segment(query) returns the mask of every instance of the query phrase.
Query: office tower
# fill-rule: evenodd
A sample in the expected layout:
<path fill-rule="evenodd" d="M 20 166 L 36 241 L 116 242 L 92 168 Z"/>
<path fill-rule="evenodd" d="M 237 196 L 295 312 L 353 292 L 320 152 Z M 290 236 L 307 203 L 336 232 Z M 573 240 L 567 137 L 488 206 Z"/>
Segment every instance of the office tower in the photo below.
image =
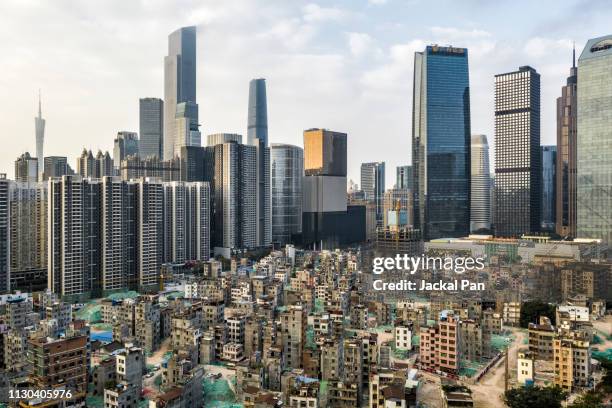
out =
<path fill-rule="evenodd" d="M 304 158 L 305 176 L 303 180 L 303 203 L 302 244 L 307 245 L 330 247 L 365 241 L 366 237 L 366 205 L 353 205 L 347 206 L 347 134 L 323 129 L 309 129 L 304 131 Z"/>
<path fill-rule="evenodd" d="M 134 183 L 138 183 L 137 211 L 136 209 L 137 239 L 136 259 L 137 265 L 137 281 L 136 283 L 138 288 L 151 288 L 156 286 L 159 281 L 160 268 L 162 264 L 164 244 L 164 193 L 163 186 L 161 182 L 149 179 L 142 178 Z"/>
<path fill-rule="evenodd" d="M 30 156 L 29 152 L 25 152 L 25 153 L 18 157 L 15 163 L 15 181 L 27 183 L 36 183 L 38 179 L 38 159 Z"/>
<path fill-rule="evenodd" d="M 135 180 L 141 178 L 155 178 L 161 181 L 180 181 L 181 162 L 178 157 L 165 161 L 160 160 L 157 156 L 142 158 L 136 156 L 124 159 L 121 163 L 119 171 L 120 175 L 123 180 Z"/>
<path fill-rule="evenodd" d="M 495 75 L 495 145 L 496 149 L 495 166 L 495 233 L 499 236 L 515 236 L 540 230 L 541 195 L 540 121 L 540 76 L 533 67 L 523 66 L 517 71 Z"/>
<path fill-rule="evenodd" d="M 45 183 L 32 183 L 12 182 L 9 189 L 9 221 L 10 263 L 9 267 L 10 289 L 26 291 L 45 290 L 47 282 L 47 222 L 47 189 Z"/>
<path fill-rule="evenodd" d="M 132 156 L 139 156 L 139 142 L 137 133 L 126 131 L 120 131 L 114 140 L 113 159 L 113 166 L 116 174 L 119 172 L 121 161 L 127 157 Z"/>
<path fill-rule="evenodd" d="M 413 128 L 412 132 L 415 228 L 422 230 L 424 239 L 428 240 L 443 237 L 460 237 L 469 235 L 470 213 L 470 102 L 468 64 L 468 50 L 464 48 L 442 47 L 435 46 L 426 46 L 424 52 L 415 52 L 413 104 Z"/>
<path fill-rule="evenodd" d="M 163 99 L 157 98 L 140 98 L 139 102 L 140 142 L 139 148 L 141 157 L 144 158 L 156 157 L 160 159 L 163 157 L 164 107 Z"/>
<path fill-rule="evenodd" d="M 195 260 L 208 260 L 210 253 L 210 185 L 205 182 L 170 182 L 164 184 L 165 238 L 164 250 L 166 262 L 179 263 Z"/>
<path fill-rule="evenodd" d="M 255 146 L 243 145 L 233 141 L 207 147 L 207 166 L 205 179 L 210 180 L 213 199 L 212 217 L 213 247 L 218 248 L 241 249 L 253 248 L 257 246 L 256 190 L 257 186 L 256 179 L 257 148 Z"/>
<path fill-rule="evenodd" d="M 237 134 L 225 133 L 218 133 L 216 134 L 211 134 L 207 136 L 207 146 L 212 147 L 216 145 L 225 143 L 230 142 L 235 142 L 242 145 L 242 135 Z"/>
<path fill-rule="evenodd" d="M 365 199 L 374 202 L 376 206 L 376 217 L 378 226 L 383 224 L 383 197 L 385 190 L 385 162 L 372 162 L 370 163 L 362 163 L 361 168 L 361 188 L 365 195 Z"/>
<path fill-rule="evenodd" d="M 173 159 L 176 151 L 177 137 L 181 135 L 181 141 L 185 141 L 187 129 L 191 130 L 191 123 L 198 122 L 196 98 L 196 26 L 183 27 L 171 33 L 168 38 L 168 54 L 164 59 L 164 113 L 163 124 L 164 128 L 163 143 L 163 160 Z M 181 122 L 183 134 L 177 135 L 177 122 Z M 178 104 L 185 103 L 180 110 Z"/>
<path fill-rule="evenodd" d="M 490 179 L 489 152 L 487 137 L 484 135 L 472 135 L 471 142 L 471 194 L 470 199 L 471 203 L 470 210 L 470 232 L 476 232 L 483 229 L 490 230 L 491 226 Z"/>
<path fill-rule="evenodd" d="M 302 184 L 304 172 L 303 148 L 286 144 L 272 144 L 270 149 L 271 163 L 271 186 L 272 208 L 272 241 L 283 246 L 292 242 L 292 237 L 302 233 Z"/>
<path fill-rule="evenodd" d="M 35 119 L 35 126 L 36 148 L 36 157 L 38 161 L 39 166 L 42 166 L 44 155 L 44 139 L 45 125 L 46 121 L 42 117 L 41 101 L 40 90 L 39 92 L 38 115 Z M 38 172 L 42 173 L 43 169 L 39 167 Z"/>
<path fill-rule="evenodd" d="M 560 236 L 576 237 L 577 197 L 576 163 L 577 159 L 577 68 L 575 62 L 575 50 L 574 48 L 572 68 L 565 84 L 562 88 L 561 95 L 557 100 L 557 167 L 556 172 L 557 176 L 556 187 L 556 231 Z"/>
<path fill-rule="evenodd" d="M 99 150 L 95 158 L 90 150 L 88 151 L 84 149 L 81 156 L 77 160 L 77 172 L 81 177 L 90 178 L 101 178 L 105 176 L 112 176 L 114 172 L 113 165 L 113 161 L 108 152 L 103 153 Z"/>
<path fill-rule="evenodd" d="M 9 252 L 10 248 L 9 243 L 9 188 L 10 182 L 4 173 L 0 173 L 0 293 L 6 293 L 9 289 Z"/>
<path fill-rule="evenodd" d="M 179 153 L 180 163 L 180 181 L 204 181 L 205 153 L 205 148 L 200 146 L 182 146 Z"/>
<path fill-rule="evenodd" d="M 310 129 L 304 131 L 305 176 L 316 176 L 320 175 L 327 176 L 342 177 L 346 178 L 347 170 L 347 136 L 345 133 L 335 132 L 324 129 Z"/>
<path fill-rule="evenodd" d="M 48 288 L 54 293 L 70 299 L 97 297 L 101 295 L 100 287 L 101 277 L 101 206 L 101 184 L 99 180 L 83 178 L 78 176 L 62 176 L 64 177 L 49 180 L 48 189 L 48 252 Z"/>
<path fill-rule="evenodd" d="M 135 288 L 137 262 L 136 261 L 137 213 L 137 184 L 126 182 L 117 177 L 103 177 L 101 184 L 101 265 L 102 290 L 104 295 L 113 291 L 121 290 L 130 287 Z"/>
<path fill-rule="evenodd" d="M 612 242 L 612 181 L 610 177 L 612 166 L 610 159 L 612 152 L 610 119 L 612 115 L 612 35 L 589 40 L 578 60 L 577 117 L 578 140 L 577 148 L 577 237 L 598 238 L 608 243 Z"/>
<path fill-rule="evenodd" d="M 403 166 L 396 166 L 396 184 L 395 189 L 407 189 L 413 192 L 413 170 L 411 165 L 407 165 Z"/>
<path fill-rule="evenodd" d="M 45 181 L 52 177 L 60 177 L 69 174 L 69 168 L 66 157 L 58 156 L 48 156 L 44 158 L 43 171 L 43 181 Z"/>
<path fill-rule="evenodd" d="M 247 139 L 248 145 L 257 147 L 257 171 L 256 175 L 257 179 L 256 200 L 257 206 L 256 211 L 257 223 L 256 227 L 257 241 L 257 246 L 266 246 L 270 244 L 272 239 L 272 221 L 270 175 L 270 150 L 268 147 L 268 131 L 267 110 L 266 87 L 265 79 L 251 79 L 249 86 L 248 117 Z"/>
<path fill-rule="evenodd" d="M 201 146 L 201 134 L 199 130 L 198 117 L 198 105 L 191 102 L 184 102 L 177 104 L 176 110 L 174 156 L 179 155 L 183 146 Z"/>
<path fill-rule="evenodd" d="M 542 167 L 541 192 L 541 197 L 542 201 L 541 206 L 541 221 L 540 226 L 543 231 L 554 231 L 555 227 L 556 212 L 556 172 L 557 150 L 556 146 L 541 146 L 541 163 Z"/>

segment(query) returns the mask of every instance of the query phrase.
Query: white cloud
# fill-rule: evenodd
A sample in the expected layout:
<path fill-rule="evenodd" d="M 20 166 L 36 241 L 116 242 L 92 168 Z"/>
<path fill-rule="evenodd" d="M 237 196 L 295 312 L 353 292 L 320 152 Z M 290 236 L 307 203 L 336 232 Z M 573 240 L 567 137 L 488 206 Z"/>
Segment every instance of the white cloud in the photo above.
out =
<path fill-rule="evenodd" d="M 352 55 L 359 57 L 363 56 L 371 51 L 373 47 L 373 39 L 368 33 L 352 32 L 347 33 L 349 49 Z"/>
<path fill-rule="evenodd" d="M 302 8 L 303 16 L 304 21 L 309 22 L 337 21 L 342 20 L 348 17 L 348 12 L 339 8 L 331 7 L 322 7 L 315 3 L 311 3 L 306 5 Z"/>
<path fill-rule="evenodd" d="M 524 51 L 529 57 L 538 58 L 557 53 L 560 51 L 567 51 L 572 49 L 573 44 L 571 40 L 567 39 L 552 39 L 540 37 L 534 37 L 527 41 L 524 47 Z"/>
<path fill-rule="evenodd" d="M 368 3 L 372 5 L 382 5 L 387 4 L 388 0 L 368 0 Z"/>

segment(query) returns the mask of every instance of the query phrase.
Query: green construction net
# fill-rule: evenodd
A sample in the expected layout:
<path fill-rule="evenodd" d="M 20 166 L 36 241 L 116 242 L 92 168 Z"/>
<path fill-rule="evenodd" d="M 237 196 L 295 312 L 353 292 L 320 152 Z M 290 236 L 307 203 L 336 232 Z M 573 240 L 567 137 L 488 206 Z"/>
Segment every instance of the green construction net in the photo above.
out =
<path fill-rule="evenodd" d="M 225 379 L 218 379 L 216 380 L 208 379 L 203 380 L 204 402 L 204 406 L 213 408 L 237 408 L 241 407 L 241 404 L 237 404 L 236 397 L 229 384 Z"/>
<path fill-rule="evenodd" d="M 132 299 L 138 297 L 140 293 L 133 291 L 124 291 L 122 292 L 117 292 L 109 295 L 108 298 L 114 301 L 119 301 L 128 298 Z"/>

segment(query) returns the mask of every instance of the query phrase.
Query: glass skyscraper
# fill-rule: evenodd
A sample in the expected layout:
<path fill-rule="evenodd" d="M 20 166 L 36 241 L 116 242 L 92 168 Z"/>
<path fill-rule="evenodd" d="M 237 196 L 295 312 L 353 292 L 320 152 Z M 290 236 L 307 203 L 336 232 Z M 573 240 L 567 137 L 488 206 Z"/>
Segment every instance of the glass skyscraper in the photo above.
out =
<path fill-rule="evenodd" d="M 471 221 L 470 228 L 471 232 L 476 232 L 483 229 L 490 230 L 491 226 L 491 215 L 490 210 L 491 206 L 490 187 L 489 147 L 486 135 L 473 135 L 471 142 Z"/>
<path fill-rule="evenodd" d="M 415 53 L 413 104 L 413 124 L 412 135 L 414 190 L 414 215 L 415 227 L 421 229 L 425 239 L 433 239 L 443 237 L 459 237 L 468 235 L 470 226 L 470 101 L 468 63 L 468 50 L 464 48 L 434 46 L 426 46 L 425 51 Z"/>
<path fill-rule="evenodd" d="M 377 225 L 382 226 L 384 217 L 383 214 L 383 201 L 385 190 L 385 162 L 371 162 L 369 163 L 361 163 L 361 190 L 364 192 L 366 200 L 374 202 L 376 207 L 376 215 Z"/>
<path fill-rule="evenodd" d="M 557 150 L 557 146 L 541 146 L 542 180 L 541 228 L 545 231 L 552 231 L 555 229 L 556 209 L 556 172 Z"/>
<path fill-rule="evenodd" d="M 578 63 L 578 110 L 577 183 L 577 236 L 584 238 L 598 238 L 608 243 L 612 242 L 612 84 L 612 35 L 589 40 L 580 56 Z"/>
<path fill-rule="evenodd" d="M 144 159 L 151 157 L 156 157 L 161 159 L 163 156 L 163 101 L 158 98 L 141 98 L 139 102 L 140 143 L 140 156 Z"/>
<path fill-rule="evenodd" d="M 271 155 L 271 185 L 272 207 L 272 242 L 284 245 L 292 242 L 292 236 L 302 233 L 302 186 L 304 171 L 303 148 L 286 144 L 272 144 L 270 149 Z"/>
<path fill-rule="evenodd" d="M 396 166 L 396 184 L 395 189 L 404 189 L 413 190 L 413 174 L 411 165 L 406 165 L 402 166 Z"/>

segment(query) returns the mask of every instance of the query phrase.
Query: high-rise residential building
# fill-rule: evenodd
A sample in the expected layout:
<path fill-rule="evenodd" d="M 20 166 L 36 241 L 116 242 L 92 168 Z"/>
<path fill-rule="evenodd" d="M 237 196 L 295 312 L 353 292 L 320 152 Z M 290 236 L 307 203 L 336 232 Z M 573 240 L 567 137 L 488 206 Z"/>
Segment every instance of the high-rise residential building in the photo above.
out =
<path fill-rule="evenodd" d="M 47 225 L 46 221 L 47 215 L 47 189 L 45 183 L 32 183 L 14 182 L 10 184 L 9 205 L 9 222 L 10 262 L 9 266 L 10 286 L 11 290 L 21 290 L 25 291 L 44 290 L 47 283 Z"/>
<path fill-rule="evenodd" d="M 612 181 L 610 177 L 612 166 L 610 159 L 612 154 L 610 118 L 612 117 L 612 34 L 588 41 L 578 60 L 577 117 L 578 140 L 577 149 L 577 237 L 598 238 L 610 243 L 612 238 Z"/>
<path fill-rule="evenodd" d="M 490 230 L 491 226 L 490 181 L 489 148 L 486 135 L 472 135 L 471 144 L 471 194 L 470 198 L 471 202 L 470 211 L 470 231 L 475 232 L 483 229 Z"/>
<path fill-rule="evenodd" d="M 413 169 L 411 165 L 406 165 L 402 166 L 396 166 L 396 184 L 395 189 L 405 189 L 413 191 Z"/>
<path fill-rule="evenodd" d="M 141 157 L 144 158 L 156 157 L 160 159 L 163 157 L 164 108 L 164 104 L 161 98 L 140 98 L 139 102 L 140 142 L 139 148 Z"/>
<path fill-rule="evenodd" d="M 246 249 L 258 246 L 257 236 L 256 199 L 256 170 L 257 150 L 255 146 L 245 145 L 232 141 L 206 147 L 207 154 L 206 161 L 207 165 L 205 178 L 210 181 L 213 199 L 211 226 L 214 248 Z"/>
<path fill-rule="evenodd" d="M 361 180 L 360 178 L 361 189 L 365 195 L 365 199 L 374 202 L 376 206 L 376 217 L 378 225 L 382 225 L 384 216 L 383 215 L 383 198 L 385 191 L 385 163 L 382 162 L 361 163 Z"/>
<path fill-rule="evenodd" d="M 256 227 L 257 241 L 257 246 L 266 246 L 270 244 L 272 240 L 272 219 L 270 173 L 270 150 L 268 146 L 268 131 L 267 108 L 266 86 L 265 79 L 261 78 L 251 80 L 249 86 L 247 141 L 248 145 L 257 147 L 257 169 L 256 211 L 257 223 Z"/>
<path fill-rule="evenodd" d="M 113 159 L 113 166 L 116 174 L 119 172 L 121 161 L 130 156 L 139 156 L 139 142 L 137 133 L 128 131 L 120 131 L 114 140 Z"/>
<path fill-rule="evenodd" d="M 556 146 L 541 146 L 541 163 L 542 167 L 541 192 L 541 197 L 542 201 L 541 206 L 541 221 L 540 226 L 543 231 L 555 231 L 556 209 L 556 172 L 557 150 Z"/>
<path fill-rule="evenodd" d="M 540 230 L 541 196 L 540 117 L 540 76 L 533 67 L 523 66 L 516 71 L 495 75 L 495 218 L 495 233 L 499 236 L 515 236 Z"/>
<path fill-rule="evenodd" d="M 4 173 L 0 173 L 0 292 L 5 293 L 9 288 L 9 253 L 10 249 L 9 242 L 9 188 L 10 182 Z"/>
<path fill-rule="evenodd" d="M 43 176 L 42 180 L 45 181 L 52 177 L 59 177 L 69 174 L 69 167 L 67 161 L 67 157 L 59 156 L 48 156 L 44 158 L 43 171 Z"/>
<path fill-rule="evenodd" d="M 164 192 L 163 185 L 160 181 L 142 178 L 135 182 L 138 184 L 137 196 L 136 225 L 136 245 L 137 279 L 136 286 L 139 288 L 151 288 L 156 286 L 159 280 L 160 270 L 163 260 L 164 238 Z"/>
<path fill-rule="evenodd" d="M 163 160 L 173 159 L 176 151 L 177 137 L 177 123 L 182 121 L 182 128 L 184 132 L 179 136 L 184 137 L 191 128 L 192 122 L 198 123 L 196 92 L 196 26 L 181 28 L 171 33 L 168 39 L 168 54 L 164 59 L 164 110 L 163 125 L 164 129 L 163 140 Z M 179 105 L 185 103 L 179 112 Z"/>
<path fill-rule="evenodd" d="M 170 182 L 164 184 L 165 241 L 164 250 L 166 262 L 179 263 L 192 260 L 200 260 L 205 261 L 209 259 L 210 251 L 210 203 L 211 199 L 209 182 Z"/>
<path fill-rule="evenodd" d="M 77 174 L 86 178 L 101 178 L 105 176 L 112 176 L 114 172 L 113 162 L 108 151 L 102 154 L 102 151 L 98 151 L 97 155 L 94 157 L 90 149 L 88 152 L 85 148 L 81 155 L 77 160 Z"/>
<path fill-rule="evenodd" d="M 272 233 L 272 241 L 281 245 L 292 243 L 292 237 L 302 233 L 302 185 L 304 174 L 303 148 L 286 144 L 272 144 L 270 149 L 271 163 Z"/>
<path fill-rule="evenodd" d="M 30 156 L 29 152 L 26 152 L 15 160 L 15 181 L 27 183 L 36 183 L 38 179 L 38 159 Z"/>
<path fill-rule="evenodd" d="M 462 48 L 433 46 L 429 46 L 422 52 L 415 52 L 414 73 L 412 147 L 414 187 L 414 219 L 415 227 L 422 230 L 426 240 L 444 237 L 461 237 L 469 234 L 470 220 L 470 100 L 468 66 L 468 49 Z"/>
<path fill-rule="evenodd" d="M 101 277 L 101 186 L 100 180 L 84 178 L 77 176 L 64 176 L 49 181 L 48 188 L 48 218 L 47 222 L 48 230 L 48 288 L 56 294 L 73 299 L 92 297 L 99 297 L 101 293 L 100 287 Z"/>
<path fill-rule="evenodd" d="M 44 155 L 44 139 L 45 125 L 46 121 L 42 116 L 41 101 L 40 90 L 39 92 L 38 111 L 38 115 L 35 119 L 35 127 L 36 149 L 36 157 L 38 161 L 39 166 L 42 166 Z M 42 173 L 43 169 L 39 167 L 38 172 Z"/>
<path fill-rule="evenodd" d="M 575 62 L 575 51 L 574 49 L 572 67 L 565 86 L 562 87 L 561 95 L 557 100 L 557 167 L 556 172 L 557 176 L 556 187 L 556 232 L 563 237 L 567 236 L 576 237 L 577 195 L 576 163 L 577 159 L 577 68 Z"/>

